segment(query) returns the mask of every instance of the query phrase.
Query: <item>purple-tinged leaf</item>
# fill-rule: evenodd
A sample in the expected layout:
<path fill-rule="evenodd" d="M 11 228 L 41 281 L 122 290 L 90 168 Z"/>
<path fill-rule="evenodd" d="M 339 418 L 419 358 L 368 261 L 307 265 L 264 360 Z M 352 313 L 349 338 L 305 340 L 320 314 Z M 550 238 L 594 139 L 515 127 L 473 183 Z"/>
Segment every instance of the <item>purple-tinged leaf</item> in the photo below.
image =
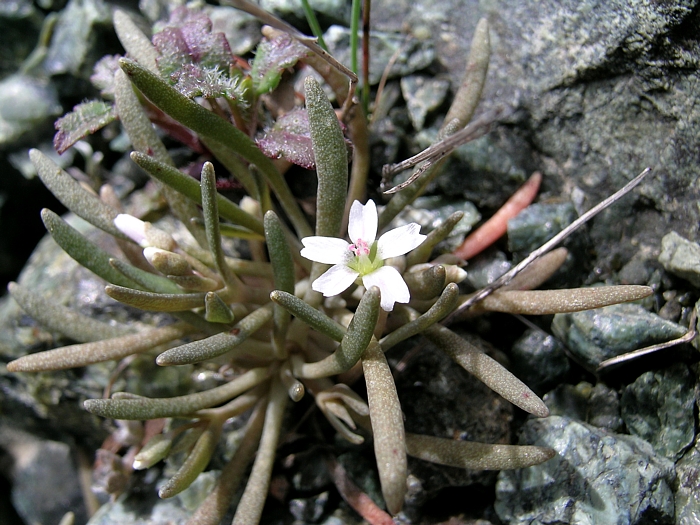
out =
<path fill-rule="evenodd" d="M 307 48 L 286 34 L 280 34 L 271 39 L 264 38 L 256 49 L 256 56 L 252 65 L 251 75 L 253 80 L 255 90 L 258 95 L 270 92 L 277 87 L 284 69 L 294 66 L 298 60 L 304 58 L 309 52 Z"/>
<path fill-rule="evenodd" d="M 93 73 L 90 78 L 91 83 L 98 89 L 103 97 L 110 99 L 114 99 L 114 75 L 119 68 L 118 61 L 123 56 L 119 55 L 106 55 L 96 63 L 93 69 Z"/>
<path fill-rule="evenodd" d="M 220 32 L 212 33 L 212 24 L 210 19 L 203 13 L 185 7 L 181 7 L 174 10 L 165 28 L 153 36 L 153 43 L 161 55 L 157 62 L 159 68 L 163 76 L 177 82 L 177 78 L 172 79 L 172 75 L 180 70 L 186 65 L 195 64 L 203 68 L 217 68 L 227 72 L 234 59 L 229 44 L 224 34 Z"/>
<path fill-rule="evenodd" d="M 293 163 L 308 169 L 315 169 L 315 160 L 311 142 L 308 115 L 304 108 L 291 112 L 279 118 L 271 129 L 267 130 L 256 142 L 265 155 L 275 159 L 281 157 Z"/>
<path fill-rule="evenodd" d="M 88 101 L 75 106 L 72 111 L 56 121 L 55 126 L 57 132 L 54 137 L 54 147 L 59 154 L 63 153 L 74 144 L 78 141 L 95 132 L 117 119 L 117 115 L 113 106 L 101 101 Z"/>

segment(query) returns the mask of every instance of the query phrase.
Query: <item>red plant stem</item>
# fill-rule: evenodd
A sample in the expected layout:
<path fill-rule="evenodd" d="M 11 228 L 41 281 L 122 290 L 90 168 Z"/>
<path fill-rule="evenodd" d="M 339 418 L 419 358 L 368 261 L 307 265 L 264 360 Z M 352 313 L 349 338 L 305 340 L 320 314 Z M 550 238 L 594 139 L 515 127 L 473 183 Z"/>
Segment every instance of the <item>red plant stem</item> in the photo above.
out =
<path fill-rule="evenodd" d="M 453 253 L 460 258 L 467 260 L 484 250 L 506 233 L 508 221 L 516 216 L 533 201 L 539 189 L 542 178 L 541 172 L 535 172 L 508 200 L 495 214 L 480 227 L 469 235 L 464 241 Z"/>

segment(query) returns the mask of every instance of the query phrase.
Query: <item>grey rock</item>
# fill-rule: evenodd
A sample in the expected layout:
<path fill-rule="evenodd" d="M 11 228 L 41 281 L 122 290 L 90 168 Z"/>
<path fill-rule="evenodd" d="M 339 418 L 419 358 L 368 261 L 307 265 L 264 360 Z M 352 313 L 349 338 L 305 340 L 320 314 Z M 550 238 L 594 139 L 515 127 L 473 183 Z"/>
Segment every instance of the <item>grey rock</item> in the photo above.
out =
<path fill-rule="evenodd" d="M 598 309 L 567 314 L 556 314 L 552 324 L 552 330 L 585 365 L 595 369 L 604 360 L 646 346 L 670 340 L 681 336 L 687 331 L 684 327 L 663 319 L 657 315 L 646 311 L 643 307 L 635 304 L 619 304 Z"/>
<path fill-rule="evenodd" d="M 683 453 L 693 442 L 695 435 L 695 381 L 687 367 L 680 362 L 659 372 L 646 372 L 625 388 L 621 399 L 622 417 L 630 433 L 649 441 L 657 452 L 673 460 L 679 459 Z"/>
<path fill-rule="evenodd" d="M 541 330 L 529 329 L 514 343 L 511 351 L 514 373 L 537 393 L 541 394 L 562 380 L 570 370 L 569 360 L 564 351 L 563 345 L 554 337 Z"/>
<path fill-rule="evenodd" d="M 676 464 L 676 470 L 678 477 L 677 488 L 675 494 L 675 525 L 694 525 L 700 522 L 700 487 L 697 480 L 700 479 L 700 447 L 697 439 L 694 446 L 686 452 L 684 456 Z"/>
<path fill-rule="evenodd" d="M 540 465 L 525 469 L 501 472 L 496 486 L 495 510 L 499 517 L 509 525 L 554 524 L 586 524 L 639 525 L 647 523 L 672 523 L 674 512 L 674 500 L 671 488 L 675 479 L 673 463 L 655 454 L 650 444 L 640 438 L 607 432 L 592 426 L 562 417 L 552 416 L 544 419 L 528 421 L 523 428 L 520 442 L 555 448 L 557 454 L 553 459 Z"/>
<path fill-rule="evenodd" d="M 661 252 L 658 259 L 667 271 L 684 279 L 696 286 L 700 286 L 700 245 L 684 238 L 674 231 L 672 231 L 663 237 L 661 247 Z"/>
<path fill-rule="evenodd" d="M 606 429 L 617 432 L 622 431 L 623 427 L 623 420 L 621 416 L 620 397 L 616 391 L 603 383 L 599 383 L 594 386 L 591 392 L 588 402 L 588 411 L 587 422 L 597 427 Z"/>
<path fill-rule="evenodd" d="M 410 75 L 403 77 L 400 81 L 402 94 L 405 100 L 414 129 L 418 131 L 422 129 L 428 114 L 438 108 L 444 101 L 449 88 L 449 83 L 446 79 L 429 77 L 422 75 Z"/>
<path fill-rule="evenodd" d="M 12 491 L 11 496 L 14 507 L 26 523 L 58 523 L 64 514 L 69 511 L 74 511 L 78 523 L 84 523 L 87 519 L 87 512 L 83 501 L 78 474 L 70 447 L 64 443 L 48 440 L 42 440 L 8 426 L 0 425 L 0 446 L 10 453 L 14 461 L 12 472 Z"/>
<path fill-rule="evenodd" d="M 369 80 L 371 85 L 378 84 L 386 67 L 396 54 L 396 57 L 389 71 L 388 78 L 402 77 L 427 68 L 433 61 L 435 57 L 435 52 L 431 43 L 414 40 L 407 41 L 403 35 L 373 30 L 370 36 L 370 55 Z M 334 57 L 344 64 L 350 64 L 350 32 L 348 28 L 335 25 L 330 27 L 324 35 L 324 39 Z"/>

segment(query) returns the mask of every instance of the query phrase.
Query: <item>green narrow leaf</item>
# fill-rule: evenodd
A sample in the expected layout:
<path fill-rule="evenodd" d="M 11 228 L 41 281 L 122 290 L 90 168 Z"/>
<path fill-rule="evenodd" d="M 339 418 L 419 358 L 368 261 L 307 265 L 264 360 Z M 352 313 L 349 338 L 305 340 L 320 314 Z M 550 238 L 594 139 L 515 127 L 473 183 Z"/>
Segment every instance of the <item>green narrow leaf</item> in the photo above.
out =
<path fill-rule="evenodd" d="M 276 214 L 272 211 L 268 211 L 264 217 L 264 223 L 267 245 L 274 276 L 274 287 L 281 291 L 293 294 L 295 284 L 294 265 L 291 253 L 282 224 Z M 273 312 L 273 344 L 277 358 L 286 358 L 287 352 L 285 347 L 286 335 L 290 320 L 290 313 L 279 304 L 275 304 Z"/>
<path fill-rule="evenodd" d="M 201 186 L 195 179 L 166 164 L 160 162 L 139 152 L 132 152 L 131 159 L 156 179 L 173 188 L 198 204 L 202 203 Z M 244 211 L 237 205 L 228 199 L 217 193 L 217 203 L 220 215 L 224 218 L 264 236 L 264 229 L 261 221 Z"/>
<path fill-rule="evenodd" d="M 406 264 L 408 268 L 414 265 L 424 263 L 428 261 L 435 246 L 448 237 L 453 229 L 464 216 L 463 212 L 459 211 L 452 214 L 436 228 L 428 234 L 423 243 L 406 255 Z"/>
<path fill-rule="evenodd" d="M 423 333 L 425 337 L 448 355 L 458 364 L 507 400 L 524 410 L 538 417 L 545 417 L 549 415 L 549 410 L 541 399 L 521 381 L 499 363 L 458 335 L 446 328 L 439 325 L 434 325 L 427 328 Z"/>
<path fill-rule="evenodd" d="M 310 306 L 304 301 L 289 293 L 275 289 L 270 295 L 271 300 L 287 309 L 290 313 L 308 325 L 315 330 L 326 335 L 336 341 L 342 341 L 346 333 L 346 329 L 336 321 L 320 311 Z"/>
<path fill-rule="evenodd" d="M 263 507 L 268 495 L 271 476 L 286 406 L 288 399 L 287 392 L 277 376 L 272 381 L 260 443 L 250 475 L 244 491 L 236 510 L 232 525 L 248 525 L 259 523 Z"/>
<path fill-rule="evenodd" d="M 309 123 L 318 179 L 317 204 L 316 235 L 330 237 L 337 237 L 340 231 L 344 210 L 348 184 L 348 161 L 347 150 L 336 114 L 321 87 L 312 75 L 305 78 L 305 94 Z"/>
<path fill-rule="evenodd" d="M 372 341 L 362 357 L 362 365 L 366 384 L 370 418 L 374 440 L 374 448 L 383 496 L 388 510 L 393 515 L 398 514 L 402 508 L 407 488 L 407 464 L 405 434 L 402 412 L 391 370 L 377 341 Z"/>
<path fill-rule="evenodd" d="M 29 153 L 30 158 L 39 176 L 48 189 L 56 196 L 61 203 L 77 215 L 98 228 L 120 239 L 129 240 L 122 232 L 117 229 L 113 222 L 118 212 L 101 201 L 82 187 L 78 182 L 37 149 L 31 149 Z"/>
<path fill-rule="evenodd" d="M 109 296 L 118 301 L 144 310 L 170 312 L 176 312 L 194 309 L 204 307 L 205 303 L 205 293 L 177 294 L 163 294 L 137 290 L 130 288 L 119 286 L 109 285 L 105 287 L 105 291 Z"/>
<path fill-rule="evenodd" d="M 219 215 L 217 201 L 216 178 L 213 166 L 210 162 L 205 162 L 201 171 L 201 185 L 202 203 L 206 235 L 210 250 L 217 270 L 226 285 L 227 289 L 233 296 L 235 301 L 240 301 L 243 285 L 233 273 L 225 262 L 225 256 L 221 244 L 221 236 L 219 228 Z"/>
<path fill-rule="evenodd" d="M 140 288 L 158 293 L 175 294 L 179 294 L 183 293 L 179 287 L 169 279 L 165 277 L 147 272 L 128 263 L 119 259 L 114 258 L 110 258 L 109 263 L 114 269 L 118 271 L 129 279 L 138 284 Z"/>
<path fill-rule="evenodd" d="M 107 399 L 90 399 L 83 402 L 86 410 L 101 417 L 130 420 L 146 420 L 167 417 L 178 417 L 187 416 L 199 410 L 222 404 L 250 389 L 265 380 L 268 376 L 268 368 L 254 368 L 223 385 L 199 393 L 169 398 Z"/>
<path fill-rule="evenodd" d="M 221 436 L 222 428 L 218 421 L 211 421 L 197 441 L 194 447 L 181 467 L 159 490 L 159 497 L 164 499 L 172 497 L 178 494 L 190 486 L 209 463 Z"/>
<path fill-rule="evenodd" d="M 216 323 L 231 324 L 234 320 L 234 314 L 225 302 L 214 292 L 208 292 L 205 296 L 205 319 L 210 322 Z"/>
<path fill-rule="evenodd" d="M 443 319 L 452 312 L 457 305 L 459 297 L 459 287 L 454 283 L 450 283 L 445 288 L 437 302 L 425 313 L 418 317 L 417 312 L 413 312 L 417 317 L 410 322 L 401 326 L 380 340 L 380 344 L 384 352 L 388 351 L 392 347 L 402 341 L 420 333 L 430 326 Z M 406 308 L 401 305 L 400 308 Z"/>
<path fill-rule="evenodd" d="M 403 276 L 410 291 L 411 297 L 418 300 L 428 300 L 437 297 L 443 290 L 445 286 L 446 276 L 446 271 L 444 266 L 440 265 L 436 265 L 416 271 L 409 271 L 404 273 Z"/>
<path fill-rule="evenodd" d="M 123 325 L 112 325 L 81 314 L 71 309 L 53 302 L 50 297 L 38 294 L 19 284 L 12 282 L 8 286 L 8 290 L 14 299 L 22 309 L 45 328 L 49 330 L 59 332 L 69 338 L 79 342 L 97 341 L 126 335 L 133 331 L 130 327 Z"/>
<path fill-rule="evenodd" d="M 40 213 L 46 229 L 66 253 L 80 264 L 108 282 L 125 287 L 140 288 L 139 284 L 123 275 L 112 267 L 109 262 L 112 256 L 84 237 L 52 211 L 45 209 Z"/>
<path fill-rule="evenodd" d="M 406 438 L 407 453 L 412 456 L 430 462 L 464 469 L 485 470 L 501 470 L 525 468 L 542 463 L 554 457 L 557 453 L 552 449 L 547 447 L 493 444 L 455 440 L 430 436 L 407 433 Z"/>
<path fill-rule="evenodd" d="M 320 361 L 312 363 L 303 363 L 298 370 L 294 370 L 296 377 L 311 379 L 336 375 L 348 370 L 358 362 L 370 343 L 379 316 L 380 304 L 380 295 L 378 287 L 372 287 L 363 295 L 347 331 L 340 344 L 333 354 Z"/>
<path fill-rule="evenodd" d="M 166 351 L 160 354 L 156 361 L 160 366 L 191 364 L 196 363 L 222 355 L 232 350 L 269 321 L 272 316 L 272 304 L 270 303 L 257 309 L 242 319 L 228 332 L 219 333 L 205 339 L 186 344 Z"/>
<path fill-rule="evenodd" d="M 75 368 L 106 361 L 123 359 L 128 356 L 145 352 L 157 346 L 180 338 L 192 331 L 192 327 L 181 324 L 177 324 L 164 327 L 156 328 L 114 338 L 74 345 L 70 345 L 21 357 L 7 364 L 7 370 L 13 372 L 35 372 Z"/>
<path fill-rule="evenodd" d="M 114 23 L 114 27 L 120 42 L 129 55 L 142 65 L 154 73 L 158 73 L 157 61 L 158 57 L 158 53 L 148 37 L 144 34 L 126 13 L 119 9 L 115 9 L 113 17 Z"/>
<path fill-rule="evenodd" d="M 222 118 L 177 92 L 164 81 L 137 63 L 127 59 L 120 59 L 120 66 L 130 79 L 146 97 L 164 112 L 202 136 L 218 141 L 258 167 L 272 188 L 300 237 L 310 236 L 312 232 L 305 217 L 285 181 L 272 162 L 257 147 L 247 135 Z"/>

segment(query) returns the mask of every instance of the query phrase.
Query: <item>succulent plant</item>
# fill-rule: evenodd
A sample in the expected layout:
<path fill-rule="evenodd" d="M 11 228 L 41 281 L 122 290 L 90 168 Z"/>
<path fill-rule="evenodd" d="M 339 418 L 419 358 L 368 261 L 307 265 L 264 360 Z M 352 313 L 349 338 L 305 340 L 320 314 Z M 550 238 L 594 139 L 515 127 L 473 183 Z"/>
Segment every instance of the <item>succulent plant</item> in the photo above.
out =
<path fill-rule="evenodd" d="M 542 447 L 479 443 L 406 433 L 399 399 L 385 353 L 412 336 L 422 335 L 486 385 L 523 410 L 541 418 L 549 413 L 543 401 L 503 366 L 447 327 L 459 318 L 494 311 L 534 315 L 574 311 L 639 299 L 652 293 L 646 286 L 625 286 L 533 292 L 563 263 L 564 249 L 549 251 L 572 227 L 491 286 L 469 295 L 460 292 L 463 259 L 493 242 L 505 220 L 501 216 L 454 254 L 435 258 L 434 247 L 448 236 L 462 216 L 458 212 L 426 236 L 415 223 L 378 235 L 438 175 L 441 159 L 459 143 L 485 131 L 484 122 L 469 126 L 486 76 L 488 61 L 488 25 L 479 23 L 463 84 L 446 119 L 440 142 L 422 159 L 433 163 L 419 167 L 409 183 L 400 187 L 379 214 L 373 201 L 362 204 L 367 177 L 366 122 L 361 110 L 346 111 L 352 100 L 344 70 L 281 22 L 261 44 L 250 70 L 232 55 L 223 36 L 212 32 L 206 16 L 192 9 L 176 9 L 166 27 L 149 40 L 123 12 L 115 14 L 115 28 L 130 58 L 107 57 L 98 64 L 94 78 L 108 100 L 85 102 L 57 123 L 56 149 L 63 150 L 118 117 L 132 144 L 131 158 L 157 182 L 171 212 L 190 233 L 176 239 L 154 224 L 121 212 L 108 187 L 97 197 L 36 149 L 30 157 L 43 181 L 71 211 L 115 238 L 125 254 L 122 260 L 107 254 L 48 209 L 41 214 L 48 232 L 69 255 L 107 282 L 105 293 L 117 301 L 144 310 L 171 313 L 172 324 L 149 328 L 103 323 L 57 305 L 17 284 L 10 284 L 11 295 L 32 317 L 78 343 L 22 357 L 7 365 L 12 372 L 33 372 L 79 367 L 157 350 L 156 366 L 176 366 L 213 360 L 230 370 L 221 386 L 173 398 L 148 398 L 125 392 L 85 402 L 86 410 L 106 418 L 141 421 L 168 418 L 169 422 L 144 445 L 133 460 L 133 469 L 146 469 L 176 451 L 186 451 L 186 459 L 158 493 L 165 499 L 183 491 L 206 469 L 228 418 L 249 412 L 245 434 L 213 490 L 190 520 L 191 524 L 218 524 L 253 462 L 233 524 L 258 524 L 266 497 L 287 405 L 309 395 L 339 435 L 355 445 L 372 438 L 384 502 L 390 514 L 400 513 L 406 492 L 407 455 L 445 465 L 478 469 L 515 469 L 547 461 L 555 452 Z M 315 68 L 336 92 L 354 149 L 351 175 L 348 170 L 348 146 L 336 113 L 318 81 L 310 76 L 305 79 L 305 109 L 294 108 L 278 115 L 256 141 L 252 139 L 264 115 L 262 97 L 275 92 L 283 71 L 300 60 Z M 218 192 L 214 163 L 204 163 L 198 180 L 179 170 L 151 123 L 203 153 L 238 179 L 248 194 L 239 205 Z M 313 228 L 271 156 L 316 169 L 318 184 Z M 227 257 L 221 236 L 234 236 L 249 244 L 253 261 Z M 532 201 L 539 179 L 535 176 L 517 200 Z M 353 390 L 350 378 L 365 377 L 366 400 Z"/>

